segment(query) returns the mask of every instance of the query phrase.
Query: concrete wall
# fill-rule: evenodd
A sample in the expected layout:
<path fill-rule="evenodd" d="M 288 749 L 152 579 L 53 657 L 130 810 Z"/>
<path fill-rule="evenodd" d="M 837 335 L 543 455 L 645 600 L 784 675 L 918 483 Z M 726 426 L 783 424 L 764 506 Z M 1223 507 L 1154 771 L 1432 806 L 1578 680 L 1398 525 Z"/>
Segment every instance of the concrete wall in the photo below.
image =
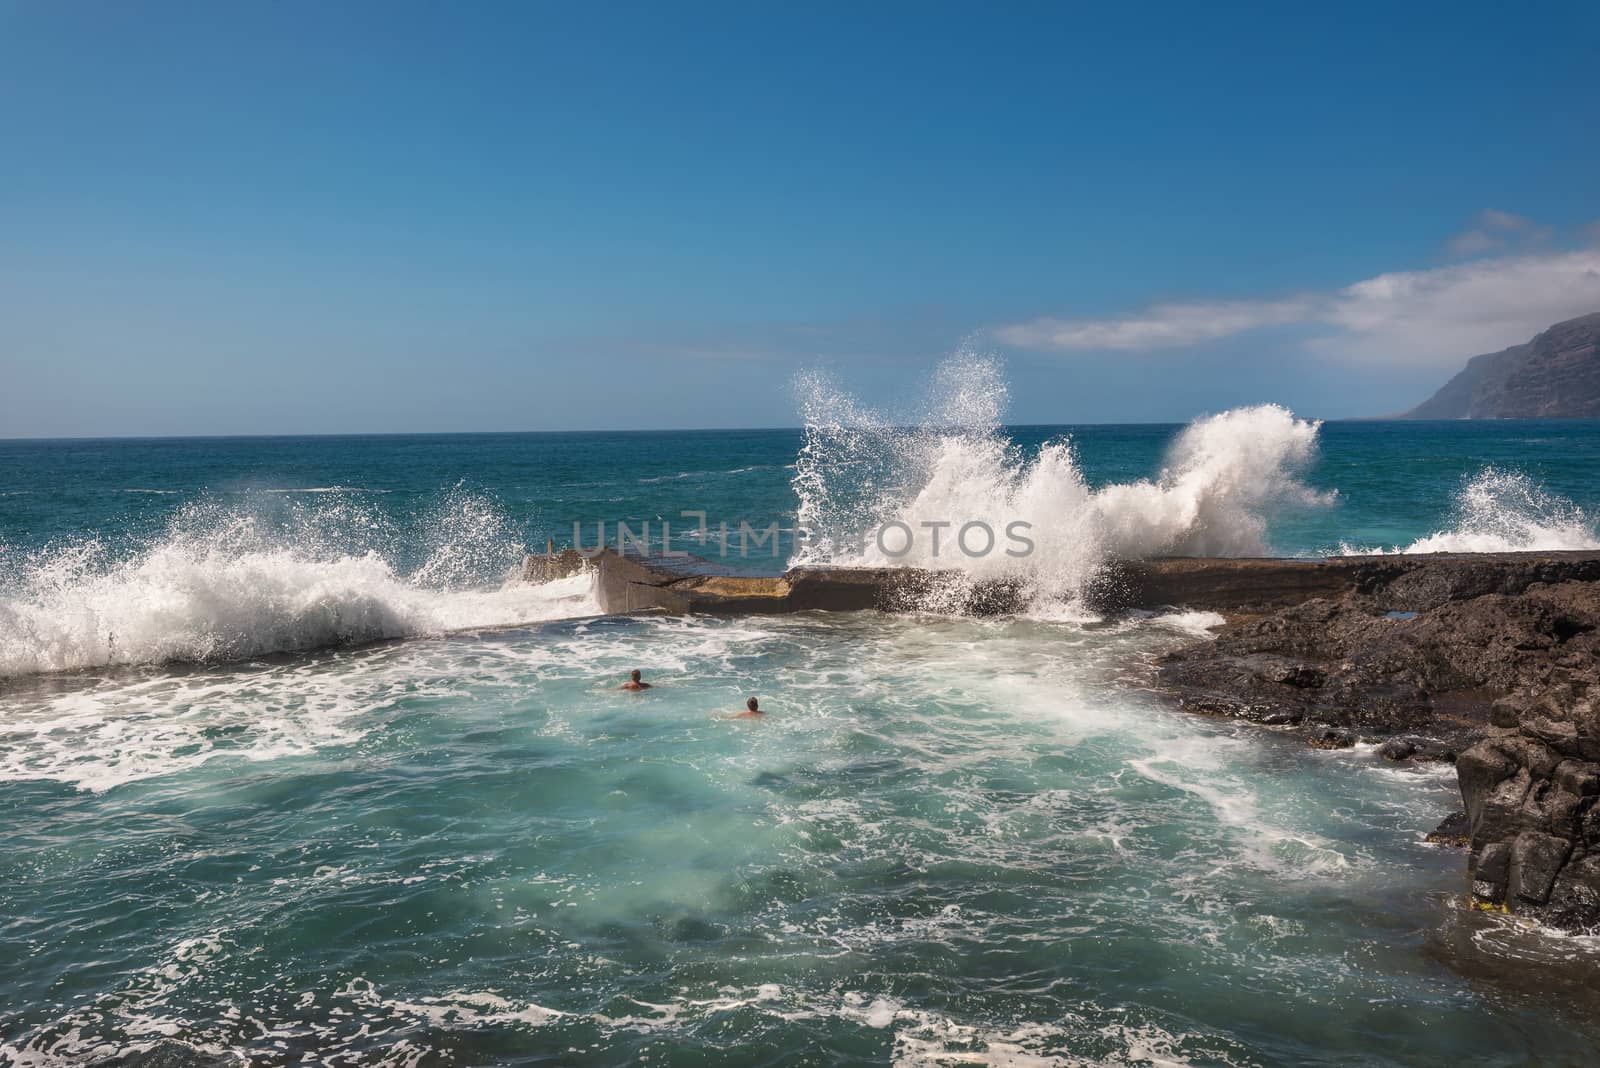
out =
<path fill-rule="evenodd" d="M 1112 564 L 1088 597 L 1096 608 L 1107 611 L 1170 606 L 1238 614 L 1266 612 L 1317 597 L 1338 598 L 1350 593 L 1369 594 L 1390 607 L 1415 609 L 1470 594 L 1521 592 L 1534 582 L 1600 581 L 1600 552 L 1565 552 L 1285 559 L 1170 558 Z M 974 614 L 1001 614 L 1022 608 L 1022 590 L 1014 585 L 995 584 L 970 588 L 953 574 L 902 568 L 794 568 L 780 577 L 745 575 L 697 558 L 622 556 L 609 549 L 586 561 L 571 550 L 552 556 L 530 556 L 524 572 L 534 582 L 563 577 L 587 566 L 597 570 L 597 598 L 606 613 L 653 611 L 731 615 L 806 611 L 912 610 L 929 604 Z"/>

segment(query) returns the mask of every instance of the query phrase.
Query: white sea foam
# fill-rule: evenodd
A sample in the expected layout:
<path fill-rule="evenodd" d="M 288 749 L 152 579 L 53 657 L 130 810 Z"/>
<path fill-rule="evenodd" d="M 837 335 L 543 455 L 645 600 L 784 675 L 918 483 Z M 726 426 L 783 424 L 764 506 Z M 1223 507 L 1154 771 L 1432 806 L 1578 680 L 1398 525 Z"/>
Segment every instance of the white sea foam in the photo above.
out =
<path fill-rule="evenodd" d="M 337 485 L 330 486 L 277 488 L 264 489 L 260 492 L 276 494 L 355 494 L 374 493 L 387 494 L 389 490 L 372 490 L 360 487 Z"/>
<path fill-rule="evenodd" d="M 267 654 L 594 614 L 599 611 L 587 575 L 539 586 L 524 583 L 512 573 L 521 556 L 487 501 L 455 493 L 423 524 L 425 561 L 407 573 L 392 561 L 377 514 L 342 504 L 298 514 L 288 528 L 267 523 L 252 513 L 202 505 L 182 510 L 162 536 L 135 553 L 118 556 L 97 540 L 79 542 L 4 561 L 7 587 L 0 595 L 0 677 L 112 665 L 238 659 Z"/>
<path fill-rule="evenodd" d="M 1265 553 L 1267 518 L 1276 509 L 1325 503 L 1331 498 L 1306 486 L 1298 475 L 1315 455 L 1318 425 L 1273 404 L 1237 409 L 1198 420 L 1179 434 L 1156 478 L 1091 488 L 1067 438 L 1048 443 L 1030 457 L 1000 432 L 1007 392 L 996 361 L 967 351 L 941 365 L 929 399 L 906 419 L 869 410 L 820 375 L 799 381 L 807 434 L 794 477 L 800 524 L 811 532 L 796 562 L 957 568 L 972 579 L 1021 582 L 1039 606 L 1075 598 L 1109 561 L 1162 554 L 1239 556 Z M 995 546 L 987 553 L 984 529 L 975 526 L 961 543 L 961 527 L 979 522 L 995 533 Z M 1032 543 L 1031 550 L 1007 533 L 1015 530 Z M 946 524 L 935 547 L 932 524 Z"/>
<path fill-rule="evenodd" d="M 1221 626 L 1226 622 L 1225 617 L 1218 613 L 1209 611 L 1180 611 L 1157 615 L 1153 618 L 1153 622 L 1199 637 L 1208 637 L 1214 628 Z"/>
<path fill-rule="evenodd" d="M 1341 545 L 1342 552 L 1354 555 L 1401 553 L 1545 551 L 1598 549 L 1600 544 L 1594 519 L 1575 503 L 1546 489 L 1523 473 L 1486 467 L 1465 483 L 1457 497 L 1452 526 L 1415 540 L 1401 549 L 1386 550 Z"/>
<path fill-rule="evenodd" d="M 1374 900 L 1395 900 L 1394 867 L 1366 862 L 1340 827 L 1353 810 L 1366 828 L 1436 823 L 1439 791 L 1431 786 L 1403 811 L 1368 789 L 1324 795 L 1256 759 L 1261 739 L 1163 711 L 1114 683 L 1118 665 L 1178 640 L 1165 626 L 1082 628 L 1004 621 L 687 617 L 576 624 L 527 642 L 417 643 L 272 664 L 258 670 L 209 670 L 69 686 L 7 728 L 0 778 L 60 779 L 94 790 L 219 760 L 205 779 L 156 784 L 127 801 L 230 789 L 235 764 L 336 746 L 320 766 L 412 769 L 417 751 L 452 749 L 465 772 L 492 750 L 490 787 L 500 796 L 505 754 L 538 737 L 572 766 L 610 768 L 592 796 L 665 860 L 641 865 L 639 855 L 556 865 L 535 854 L 511 861 L 493 837 L 469 845 L 455 836 L 399 861 L 389 848 L 338 848 L 320 835 L 352 805 L 407 803 L 433 776 L 356 775 L 374 784 L 293 819 L 318 835 L 309 856 L 287 850 L 274 823 L 230 846 L 263 866 L 220 903 L 196 904 L 183 934 L 219 929 L 199 943 L 141 950 L 89 999 L 38 1013 L 0 1045 L 0 1059 L 54 1064 L 97 1050 L 139 1053 L 176 1032 L 197 1048 L 268 1062 L 283 1049 L 316 1049 L 326 1062 L 433 1063 L 450 1050 L 498 1048 L 701 1049 L 731 1033 L 790 1049 L 820 1026 L 870 1043 L 902 1065 L 1253 1063 L 1228 1033 L 1238 1020 L 1195 1026 L 1168 995 L 1131 1005 L 1119 992 L 1065 1001 L 1042 994 L 974 1006 L 906 993 L 903 969 L 966 952 L 1030 959 L 1038 942 L 1073 950 L 1066 982 L 1123 963 L 1102 946 L 1157 938 L 1178 966 L 1273 983 L 1294 1006 L 1340 962 L 1303 940 L 1261 952 L 1272 939 L 1294 939 L 1292 918 L 1327 914 L 1324 881 L 1373 878 Z M 956 868 L 964 885 L 1042 894 L 1033 920 L 992 894 L 906 895 L 886 910 L 859 896 L 749 899 L 762 910 L 730 921 L 733 936 L 754 932 L 749 958 L 713 968 L 686 953 L 687 966 L 641 982 L 634 961 L 597 958 L 577 945 L 604 921 L 708 913 L 724 869 L 660 844 L 659 805 L 631 783 L 630 753 L 670 752 L 692 781 L 716 790 L 733 822 L 692 824 L 695 841 L 734 841 L 754 872 Z M 470 938 L 498 929 L 527 947 L 530 967 L 513 975 L 463 959 L 447 967 L 387 968 L 380 988 L 340 961 L 307 973 L 272 957 L 288 921 L 346 907 L 379 883 L 450 901 Z M 732 730 L 707 716 L 751 677 L 772 688 L 778 715 L 758 730 Z M 609 687 L 634 662 L 668 676 L 644 704 Z M 884 974 L 857 978 L 851 961 L 888 960 Z M 526 837 L 521 822 L 495 821 L 512 845 Z M 1295 748 L 1291 759 L 1315 772 L 1322 756 Z M 617 729 L 627 716 L 649 731 L 633 741 Z M 193 861 L 176 849 L 165 863 L 180 871 Z M 586 724 L 567 736 L 554 719 Z M 353 842 L 388 842 L 363 830 Z"/>

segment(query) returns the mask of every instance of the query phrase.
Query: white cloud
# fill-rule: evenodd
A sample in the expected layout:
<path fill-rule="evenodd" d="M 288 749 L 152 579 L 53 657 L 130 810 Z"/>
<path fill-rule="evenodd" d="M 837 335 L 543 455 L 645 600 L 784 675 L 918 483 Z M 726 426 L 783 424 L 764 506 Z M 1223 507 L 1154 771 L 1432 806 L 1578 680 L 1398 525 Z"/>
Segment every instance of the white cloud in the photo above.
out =
<path fill-rule="evenodd" d="M 1520 231 L 1532 229 L 1535 225 L 1529 218 L 1512 213 L 1491 209 L 1487 209 L 1480 213 L 1478 220 L 1481 225 L 1488 228 L 1506 231 Z"/>
<path fill-rule="evenodd" d="M 1188 345 L 1229 336 L 1254 329 L 1304 321 L 1312 307 L 1302 299 L 1273 301 L 1230 301 L 1156 304 L 1133 316 L 1107 319 L 1065 320 L 1046 318 L 995 329 L 994 336 L 1002 342 L 1024 348 L 1067 350 L 1095 349 L 1141 350 Z"/>
<path fill-rule="evenodd" d="M 1281 299 L 1157 304 L 1125 317 L 1069 320 L 1046 318 L 998 327 L 991 334 L 1000 342 L 1022 348 L 1061 352 L 1107 350 L 1140 351 L 1187 346 L 1273 326 L 1301 326 L 1317 333 L 1303 344 L 1307 351 L 1344 362 L 1446 366 L 1473 355 L 1524 342 L 1550 324 L 1600 309 L 1600 247 L 1571 251 L 1505 255 L 1426 270 L 1385 273 L 1332 292 Z M 1478 224 L 1494 232 L 1538 233 L 1533 223 L 1505 213 L 1485 212 Z"/>
<path fill-rule="evenodd" d="M 1546 242 L 1553 234 L 1552 228 L 1539 225 L 1529 218 L 1504 211 L 1489 209 L 1480 213 L 1470 228 L 1457 235 L 1447 243 L 1448 250 L 1458 256 L 1468 257 L 1511 248 L 1526 248 Z"/>
<path fill-rule="evenodd" d="M 1503 243 L 1502 239 L 1482 229 L 1469 229 L 1451 239 L 1447 246 L 1450 251 L 1459 256 L 1475 256 L 1499 248 Z"/>

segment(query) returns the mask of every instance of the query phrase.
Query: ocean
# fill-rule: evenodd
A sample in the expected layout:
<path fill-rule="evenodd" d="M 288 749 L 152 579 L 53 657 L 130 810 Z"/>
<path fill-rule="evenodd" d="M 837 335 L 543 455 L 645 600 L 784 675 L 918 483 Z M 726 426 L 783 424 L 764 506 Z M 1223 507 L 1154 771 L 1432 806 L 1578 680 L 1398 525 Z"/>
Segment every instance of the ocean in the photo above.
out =
<path fill-rule="evenodd" d="M 944 390 L 940 406 L 885 417 L 817 386 L 798 430 L 0 442 L 0 1064 L 980 1064 L 1587 1063 L 1600 1036 L 1594 1004 L 1600 945 L 1465 910 L 1462 856 L 1422 841 L 1457 800 L 1449 767 L 1387 765 L 1370 750 L 1313 751 L 1296 735 L 1180 714 L 1152 691 L 1152 660 L 1219 621 L 1194 612 L 1097 619 L 1073 595 L 1107 558 L 1154 553 L 1274 554 L 1600 547 L 1600 426 L 1586 422 L 1306 423 L 1276 408 L 1243 409 L 1180 426 L 1004 427 L 981 377 Z M 1034 608 L 1013 618 L 858 614 L 736 618 L 602 618 L 584 576 L 536 586 L 515 577 L 528 550 L 668 522 L 672 548 L 720 557 L 719 525 L 778 533 L 728 565 L 775 574 L 789 561 L 932 563 L 1027 581 Z M 872 535 L 896 520 L 918 535 L 931 523 L 1028 523 L 1031 554 L 934 555 L 925 538 L 896 556 Z M 726 720 L 757 694 L 765 720 Z M 654 690 L 615 689 L 636 666 Z"/>

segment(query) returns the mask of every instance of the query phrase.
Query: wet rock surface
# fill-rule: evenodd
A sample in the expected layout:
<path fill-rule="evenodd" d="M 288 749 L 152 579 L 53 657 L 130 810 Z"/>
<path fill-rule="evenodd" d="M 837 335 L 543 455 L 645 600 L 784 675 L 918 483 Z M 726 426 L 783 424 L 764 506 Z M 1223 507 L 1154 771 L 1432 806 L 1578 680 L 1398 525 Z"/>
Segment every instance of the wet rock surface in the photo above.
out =
<path fill-rule="evenodd" d="M 1210 642 L 1171 654 L 1160 664 L 1160 681 L 1188 710 L 1275 725 L 1299 725 L 1312 746 L 1335 749 L 1358 740 L 1380 743 L 1374 758 L 1401 761 L 1455 759 L 1465 813 L 1442 824 L 1429 840 L 1467 845 L 1472 892 L 1480 906 L 1531 915 L 1567 930 L 1600 931 L 1600 581 L 1541 574 L 1536 566 L 1507 569 L 1487 560 L 1482 567 L 1410 568 L 1335 598 L 1319 597 L 1262 616 L 1231 622 Z"/>

